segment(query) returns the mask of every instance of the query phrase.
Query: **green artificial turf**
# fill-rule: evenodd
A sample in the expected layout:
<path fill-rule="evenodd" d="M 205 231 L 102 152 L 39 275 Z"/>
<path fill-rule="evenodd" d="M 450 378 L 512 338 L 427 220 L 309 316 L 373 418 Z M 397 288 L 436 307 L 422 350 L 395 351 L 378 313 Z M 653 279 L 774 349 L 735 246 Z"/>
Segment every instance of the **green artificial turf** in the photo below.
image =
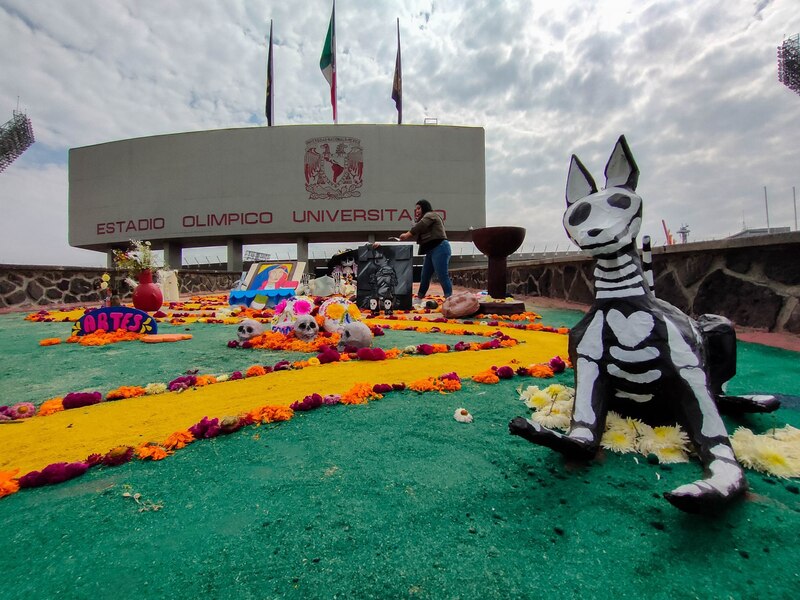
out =
<path fill-rule="evenodd" d="M 516 377 L 493 386 L 465 382 L 462 391 L 450 395 L 395 392 L 367 405 L 322 407 L 280 424 L 246 428 L 229 436 L 199 441 L 160 462 L 135 461 L 118 467 L 96 467 L 78 479 L 50 487 L 25 490 L 0 500 L 0 599 L 10 598 L 499 598 L 796 598 L 800 593 L 800 552 L 793 548 L 800 525 L 800 491 L 797 480 L 782 480 L 748 471 L 751 492 L 746 499 L 715 518 L 685 515 L 668 504 L 660 495 L 701 475 L 698 464 L 657 465 L 640 456 L 602 452 L 589 464 L 566 463 L 558 454 L 507 434 L 508 420 L 526 412 L 515 389 L 521 385 L 572 384 L 570 371 L 548 381 Z M 81 384 L 88 368 L 100 388 L 168 379 L 190 368 L 224 373 L 254 364 L 253 354 L 224 347 L 235 329 L 208 325 L 191 325 L 192 342 L 147 346 L 148 352 L 161 352 L 158 367 L 133 362 L 143 349 L 133 343 L 101 348 L 40 348 L 36 343 L 64 324 L 18 324 L 7 316 L 1 318 L 3 363 L 0 378 L 5 392 L 20 364 L 45 355 L 51 368 L 36 366 L 27 376 L 35 380 L 57 378 L 60 392 Z M 798 394 L 797 354 L 741 343 L 739 369 L 730 391 L 771 390 Z M 757 429 L 789 423 L 800 427 L 800 411 L 784 407 L 772 415 L 727 421 L 730 430 L 742 423 Z M 458 424 L 453 418 L 454 409 L 464 406 L 476 417 L 473 424 Z M 432 337 L 405 333 L 410 344 Z M 393 346 L 394 331 L 378 342 Z M 279 359 L 267 352 L 266 365 Z"/>

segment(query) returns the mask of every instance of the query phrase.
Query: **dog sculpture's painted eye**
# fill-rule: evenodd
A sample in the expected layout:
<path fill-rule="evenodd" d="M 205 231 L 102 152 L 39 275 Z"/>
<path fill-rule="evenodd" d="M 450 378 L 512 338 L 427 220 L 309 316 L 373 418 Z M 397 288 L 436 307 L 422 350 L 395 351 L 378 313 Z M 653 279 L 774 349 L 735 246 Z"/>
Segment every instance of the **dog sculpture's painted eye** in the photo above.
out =
<path fill-rule="evenodd" d="M 610 206 L 621 209 L 625 209 L 629 208 L 631 204 L 631 200 L 629 196 L 622 194 L 612 194 L 607 200 L 607 202 Z"/>
<path fill-rule="evenodd" d="M 578 205 L 570 215 L 568 221 L 571 226 L 576 226 L 584 222 L 589 216 L 591 212 L 591 205 L 585 202 Z"/>

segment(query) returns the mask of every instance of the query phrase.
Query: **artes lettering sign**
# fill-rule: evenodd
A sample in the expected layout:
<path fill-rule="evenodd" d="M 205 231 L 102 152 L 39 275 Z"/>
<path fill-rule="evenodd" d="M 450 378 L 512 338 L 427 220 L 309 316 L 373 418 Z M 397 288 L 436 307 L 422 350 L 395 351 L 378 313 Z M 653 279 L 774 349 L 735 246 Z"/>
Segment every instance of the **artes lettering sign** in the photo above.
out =
<path fill-rule="evenodd" d="M 364 161 L 361 140 L 349 137 L 322 137 L 307 139 L 304 162 L 305 188 L 309 195 L 309 199 L 339 199 L 362 196 L 360 190 L 363 182 Z"/>
<path fill-rule="evenodd" d="M 72 335 L 81 336 L 93 333 L 98 330 L 110 332 L 121 330 L 137 333 L 150 334 L 157 334 L 157 325 L 155 319 L 146 312 L 133 308 L 119 306 L 115 307 L 104 307 L 88 311 L 77 321 L 72 330 Z"/>

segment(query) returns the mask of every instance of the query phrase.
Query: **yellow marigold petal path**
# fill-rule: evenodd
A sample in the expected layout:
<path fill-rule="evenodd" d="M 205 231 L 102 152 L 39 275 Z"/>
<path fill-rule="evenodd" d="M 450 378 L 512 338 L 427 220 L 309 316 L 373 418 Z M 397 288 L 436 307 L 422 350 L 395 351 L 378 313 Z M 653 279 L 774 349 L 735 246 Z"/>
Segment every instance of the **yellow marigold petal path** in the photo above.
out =
<path fill-rule="evenodd" d="M 206 416 L 210 418 L 241 414 L 264 405 L 287 406 L 309 394 L 342 394 L 357 382 L 382 383 L 405 383 L 454 371 L 464 379 L 491 367 L 518 363 L 523 366 L 545 362 L 555 355 L 567 356 L 567 335 L 512 329 L 501 330 L 522 343 L 510 348 L 404 357 L 385 361 L 355 361 L 270 373 L 264 376 L 224 382 L 176 393 L 142 396 L 75 409 L 0 426 L 0 470 L 20 469 L 20 474 L 42 469 L 50 463 L 82 461 L 92 453 L 104 454 L 117 445 L 136 446 L 148 442 L 162 442 L 174 432 L 187 429 Z M 498 327 L 441 323 L 412 322 L 419 329 L 436 327 L 444 331 L 453 329 L 479 332 L 496 331 Z M 399 325 L 402 321 L 371 319 L 370 324 Z M 253 362 L 258 362 L 258 353 L 253 352 Z"/>

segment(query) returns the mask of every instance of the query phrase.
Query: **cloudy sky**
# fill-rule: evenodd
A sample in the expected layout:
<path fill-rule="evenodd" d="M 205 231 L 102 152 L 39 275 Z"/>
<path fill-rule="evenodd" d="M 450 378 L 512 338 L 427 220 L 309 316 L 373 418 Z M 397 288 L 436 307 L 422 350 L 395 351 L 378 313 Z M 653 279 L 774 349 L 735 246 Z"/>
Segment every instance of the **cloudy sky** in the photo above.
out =
<path fill-rule="evenodd" d="M 525 250 L 568 246 L 561 224 L 569 156 L 576 153 L 600 181 L 607 158 L 619 134 L 625 133 L 641 171 L 638 190 L 645 201 L 644 231 L 663 244 L 662 218 L 673 232 L 686 223 L 692 240 L 717 238 L 767 224 L 764 191 L 767 187 L 770 225 L 796 228 L 792 186 L 800 188 L 800 97 L 777 81 L 776 50 L 785 38 L 800 33 L 799 0 L 338 0 L 337 5 L 339 123 L 391 123 L 397 119 L 390 93 L 396 47 L 396 18 L 400 19 L 403 59 L 404 123 L 419 123 L 434 117 L 441 124 L 485 127 L 487 225 L 523 225 L 528 229 Z M 156 134 L 264 125 L 264 78 L 269 20 L 274 20 L 275 117 L 278 125 L 332 123 L 328 87 L 319 70 L 319 59 L 330 15 L 330 0 L 0 0 L 0 123 L 10 119 L 17 106 L 31 117 L 37 142 L 0 175 L 0 264 L 105 265 L 104 254 L 70 248 L 67 242 L 67 154 L 69 148 Z M 224 256 L 224 248 L 190 252 Z"/>

